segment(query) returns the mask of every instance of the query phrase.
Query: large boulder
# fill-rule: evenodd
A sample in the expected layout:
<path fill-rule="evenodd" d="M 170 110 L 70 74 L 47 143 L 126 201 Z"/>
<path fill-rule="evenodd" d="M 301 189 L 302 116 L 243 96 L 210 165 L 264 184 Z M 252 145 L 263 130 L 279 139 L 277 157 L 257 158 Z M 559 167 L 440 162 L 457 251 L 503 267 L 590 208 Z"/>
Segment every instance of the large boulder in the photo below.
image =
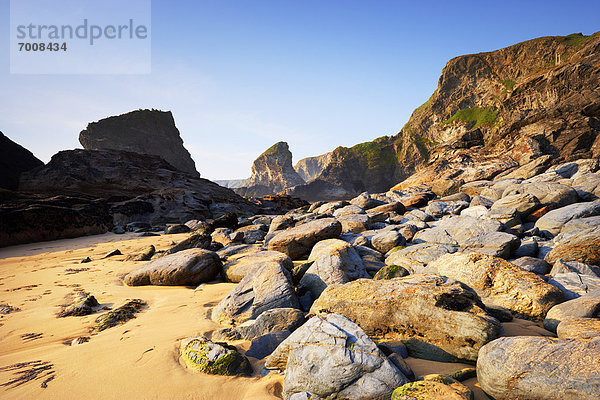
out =
<path fill-rule="evenodd" d="M 363 262 L 361 258 L 352 245 L 339 239 L 329 239 L 317 243 L 313 248 L 308 260 L 312 263 L 300 281 L 300 286 L 310 291 L 312 299 L 318 298 L 324 289 L 328 286 L 334 284 L 341 284 L 352 281 L 359 278 L 369 278 Z"/>
<path fill-rule="evenodd" d="M 539 200 L 540 204 L 552 206 L 554 208 L 566 206 L 575 203 L 580 200 L 576 190 L 569 186 L 558 183 L 550 182 L 539 182 L 531 183 L 525 182 L 518 184 L 508 185 L 502 194 L 503 198 L 516 195 L 517 194 L 527 194 L 533 196 Z"/>
<path fill-rule="evenodd" d="M 16 190 L 18 186 L 21 173 L 45 165 L 42 161 L 37 158 L 28 150 L 13 141 L 0 132 L 0 188 L 11 190 Z"/>
<path fill-rule="evenodd" d="M 598 291 L 575 298 L 554 306 L 549 310 L 543 323 L 545 329 L 555 332 L 558 325 L 561 321 L 585 318 L 600 318 L 600 291 Z"/>
<path fill-rule="evenodd" d="M 446 217 L 437 223 L 434 227 L 417 232 L 413 239 L 413 243 L 419 243 L 426 242 L 451 245 L 461 245 L 475 237 L 502 230 L 502 224 L 495 220 L 486 220 L 462 215 L 460 216 L 452 216 Z"/>
<path fill-rule="evenodd" d="M 600 319 L 594 318 L 581 318 L 581 319 L 561 321 L 557 327 L 557 337 L 562 339 L 579 338 L 583 338 L 600 337 Z"/>
<path fill-rule="evenodd" d="M 436 270 L 441 275 L 463 282 L 475 290 L 482 298 L 485 303 L 507 309 L 520 316 L 532 319 L 543 319 L 550 308 L 564 300 L 562 292 L 555 287 L 548 284 L 535 274 L 524 270 L 515 265 L 500 258 L 481 254 L 470 253 L 472 254 L 456 253 L 441 257 L 433 263 L 428 265 L 429 269 Z"/>
<path fill-rule="evenodd" d="M 498 336 L 500 326 L 499 322 L 484 311 L 485 308 L 474 291 L 463 284 L 454 280 L 436 275 L 419 274 L 390 280 L 370 280 L 362 279 L 342 285 L 329 286 L 321 295 L 312 306 L 311 313 L 319 314 L 333 312 L 343 315 L 360 325 L 370 337 L 378 339 L 388 338 L 404 341 L 412 355 L 417 357 L 444 361 L 475 360 L 480 347 Z"/>
<path fill-rule="evenodd" d="M 130 286 L 153 285 L 169 286 L 170 285 L 188 285 L 192 286 L 215 279 L 221 270 L 222 265 L 218 255 L 214 252 L 202 249 L 188 249 L 153 260 L 137 268 L 126 275 L 124 279 L 125 283 Z"/>
<path fill-rule="evenodd" d="M 555 339 L 544 337 L 521 336 L 500 338 L 489 343 L 480 350 L 477 362 L 477 378 L 482 389 L 489 395 L 498 400 L 518 399 L 523 400 L 596 400 L 600 391 L 600 376 L 598 372 L 600 364 L 600 336 L 590 339 Z"/>
<path fill-rule="evenodd" d="M 106 118 L 96 122 L 89 123 L 86 129 L 79 134 L 79 140 L 85 150 L 118 150 L 159 156 L 173 166 L 179 170 L 195 176 L 199 176 L 189 152 L 185 148 L 179 132 L 175 125 L 172 113 L 168 111 L 150 110 L 137 110 L 122 115 Z"/>
<path fill-rule="evenodd" d="M 316 243 L 322 240 L 338 237 L 342 231 L 342 226 L 338 221 L 332 218 L 325 218 L 304 223 L 277 233 L 268 243 L 268 249 L 285 253 L 293 259 L 298 259 L 308 254 Z"/>
<path fill-rule="evenodd" d="M 269 263 L 260 268 L 253 271 L 245 276 L 212 311 L 211 319 L 219 324 L 230 326 L 237 325 L 250 319 L 255 319 L 264 311 L 277 308 L 300 308 L 292 285 L 290 273 L 278 263 Z"/>
<path fill-rule="evenodd" d="M 548 283 L 554 285 L 564 293 L 565 299 L 570 300 L 596 291 L 600 291 L 600 278 L 594 275 L 582 274 L 575 272 L 568 272 L 566 273 L 561 273 L 553 276 L 548 279 Z"/>
<path fill-rule="evenodd" d="M 566 223 L 574 219 L 600 215 L 600 200 L 597 201 L 582 203 L 571 204 L 548 212 L 535 222 L 535 226 L 540 232 L 554 236 L 558 234 Z"/>
<path fill-rule="evenodd" d="M 457 247 L 452 245 L 431 243 L 418 243 L 395 251 L 393 250 L 389 253 L 385 260 L 385 265 L 399 265 L 398 259 L 410 259 L 422 264 L 426 265 L 446 254 L 457 252 Z"/>
<path fill-rule="evenodd" d="M 388 399 L 395 388 L 409 381 L 380 350 L 360 327 L 348 319 L 338 314 L 327 314 L 312 318 L 282 342 L 266 361 L 265 368 L 285 370 L 283 393 L 286 397 L 296 393 L 309 392 L 322 398 L 367 400 L 376 399 Z"/>
<path fill-rule="evenodd" d="M 600 265 L 600 226 L 583 230 L 564 240 L 560 240 L 556 246 L 546 255 L 545 260 L 550 263 L 553 264 L 560 260 L 567 262 L 573 261 L 593 265 Z"/>
<path fill-rule="evenodd" d="M 247 320 L 239 326 L 221 329 L 212 333 L 212 340 L 252 340 L 258 337 L 274 333 L 287 331 L 289 332 L 293 331 L 301 325 L 305 320 L 304 314 L 301 310 L 293 308 L 275 308 L 263 312 L 255 319 Z"/>
<path fill-rule="evenodd" d="M 277 264 L 290 271 L 293 269 L 293 262 L 286 254 L 274 251 L 262 251 L 239 257 L 235 257 L 223 264 L 223 276 L 229 281 L 238 283 L 248 274 L 268 264 Z"/>

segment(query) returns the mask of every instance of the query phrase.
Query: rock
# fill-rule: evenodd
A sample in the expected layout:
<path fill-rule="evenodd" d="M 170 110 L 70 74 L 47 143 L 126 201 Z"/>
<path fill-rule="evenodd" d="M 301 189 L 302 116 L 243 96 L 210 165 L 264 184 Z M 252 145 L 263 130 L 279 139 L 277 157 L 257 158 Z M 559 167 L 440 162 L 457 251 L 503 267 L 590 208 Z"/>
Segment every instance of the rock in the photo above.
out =
<path fill-rule="evenodd" d="M 263 225 L 250 225 L 239 229 L 235 232 L 243 232 L 243 242 L 247 244 L 253 244 L 258 242 L 262 242 L 267 234 L 267 231 L 263 229 Z"/>
<path fill-rule="evenodd" d="M 125 283 L 130 286 L 154 285 L 165 286 L 196 286 L 203 282 L 208 282 L 214 280 L 220 271 L 222 266 L 221 262 L 217 254 L 211 251 L 200 249 L 188 249 L 153 260 L 135 269 L 126 275 L 124 279 Z"/>
<path fill-rule="evenodd" d="M 507 259 L 518 249 L 521 242 L 515 235 L 503 232 L 489 232 L 478 236 L 474 236 L 462 243 L 463 250 L 467 252 L 474 252 Z"/>
<path fill-rule="evenodd" d="M 283 386 L 283 396 L 289 396 L 295 393 L 309 392 L 323 398 L 342 398 L 360 400 L 388 398 L 394 389 L 408 382 L 407 378 L 389 361 L 358 325 L 338 314 L 321 315 L 312 318 L 280 344 L 267 360 L 265 368 L 285 370 L 285 376 Z"/>
<path fill-rule="evenodd" d="M 331 286 L 327 288 L 312 306 L 311 313 L 335 312 L 343 315 L 359 324 L 371 338 L 402 340 L 407 346 L 411 355 L 421 358 L 447 361 L 466 360 L 475 360 L 479 349 L 482 345 L 497 337 L 500 327 L 499 322 L 484 311 L 484 306 L 474 291 L 461 283 L 441 276 L 420 274 L 389 280 L 367 280 L 363 279 L 341 285 Z"/>
<path fill-rule="evenodd" d="M 594 277 L 600 277 L 600 267 L 595 266 L 591 266 L 580 262 L 574 261 L 570 261 L 566 262 L 561 259 L 555 262 L 550 273 L 551 276 L 555 276 L 559 274 L 566 273 L 574 272 L 583 275 L 588 275 Z"/>
<path fill-rule="evenodd" d="M 179 242 L 175 245 L 165 251 L 164 255 L 174 254 L 180 251 L 186 250 L 194 248 L 205 249 L 209 249 L 212 241 L 212 237 L 208 234 L 203 232 L 194 232 L 187 238 Z"/>
<path fill-rule="evenodd" d="M 503 193 L 503 197 L 505 197 L 517 194 L 528 194 L 537 198 L 542 205 L 547 205 L 556 208 L 562 207 L 578 202 L 579 198 L 576 191 L 571 187 L 559 183 L 545 182 L 527 183 L 522 183 L 508 186 Z"/>
<path fill-rule="evenodd" d="M 534 273 L 540 275 L 544 275 L 548 273 L 551 267 L 546 261 L 537 258 L 526 256 L 525 257 L 521 257 L 515 260 L 509 261 L 513 264 L 517 266 L 526 271 Z"/>
<path fill-rule="evenodd" d="M 437 270 L 439 274 L 466 284 L 475 290 L 484 302 L 507 309 L 520 316 L 531 319 L 543 319 L 550 308 L 564 300 L 563 294 L 555 287 L 544 282 L 541 278 L 534 274 L 526 271 L 500 258 L 479 254 L 454 253 L 443 256 L 427 266 L 431 269 Z"/>
<path fill-rule="evenodd" d="M 517 258 L 528 257 L 535 257 L 538 253 L 538 245 L 537 240 L 533 239 L 527 239 L 529 240 L 522 241 L 520 246 L 515 252 L 514 256 Z"/>
<path fill-rule="evenodd" d="M 526 179 L 531 178 L 545 171 L 548 167 L 553 157 L 550 155 L 543 155 L 521 166 L 503 177 L 508 178 L 519 178 Z"/>
<path fill-rule="evenodd" d="M 305 183 L 292 166 L 292 155 L 286 142 L 278 142 L 264 152 L 253 162 L 252 169 L 252 176 L 247 181 L 243 183 L 244 187 L 235 189 L 237 193 L 241 194 L 247 197 L 255 197 L 279 193 L 285 189 Z"/>
<path fill-rule="evenodd" d="M 209 224 L 205 221 L 194 219 L 185 222 L 185 224 L 189 229 L 190 227 L 190 231 L 198 231 L 207 232 L 211 229 L 210 228 Z"/>
<path fill-rule="evenodd" d="M 473 400 L 474 396 L 473 391 L 466 386 L 451 377 L 435 374 L 431 375 L 427 375 L 414 382 L 408 383 L 394 390 L 392 394 L 391 400 L 412 400 L 416 399 L 439 400 Z"/>
<path fill-rule="evenodd" d="M 600 376 L 597 371 L 600 360 L 600 337 L 586 340 L 580 339 L 555 339 L 544 337 L 525 336 L 527 337 L 506 337 L 498 339 L 486 345 L 480 350 L 477 362 L 477 377 L 482 389 L 489 395 L 497 399 L 544 400 L 544 399 L 585 400 L 597 399 L 600 386 Z"/>
<path fill-rule="evenodd" d="M 591 293 L 597 290 L 600 290 L 600 278 L 588 275 L 582 275 L 575 272 L 570 272 L 568 273 L 562 273 L 551 277 L 548 281 L 548 283 L 554 285 L 564 293 L 565 299 L 570 300 L 586 294 Z"/>
<path fill-rule="evenodd" d="M 333 201 L 335 202 L 330 202 L 322 204 L 316 211 L 319 214 L 329 214 L 333 215 L 333 212 L 338 209 L 350 205 L 350 203 L 346 201 Z"/>
<path fill-rule="evenodd" d="M 342 226 L 338 221 L 332 218 L 324 218 L 304 223 L 277 233 L 268 243 L 268 249 L 285 253 L 293 259 L 297 259 L 308 254 L 314 245 L 319 241 L 339 236 L 342 231 Z"/>
<path fill-rule="evenodd" d="M 516 209 L 522 216 L 528 214 L 532 211 L 539 207 L 540 201 L 534 196 L 530 194 L 526 193 L 521 193 L 512 195 L 504 196 L 493 204 L 491 208 L 493 209 L 501 207 L 512 208 Z"/>
<path fill-rule="evenodd" d="M 498 221 L 510 228 L 520 225 L 522 221 L 519 212 L 515 208 L 503 207 L 498 207 L 489 209 L 487 217 L 494 220 Z"/>
<path fill-rule="evenodd" d="M 481 205 L 473 206 L 471 205 L 470 207 L 462 210 L 460 214 L 460 216 L 466 216 L 479 219 L 482 219 L 487 216 L 488 212 L 488 210 L 485 206 Z"/>
<path fill-rule="evenodd" d="M 446 178 L 441 178 L 434 181 L 432 185 L 432 191 L 437 195 L 441 197 L 451 195 L 459 191 L 461 187 L 465 182 L 462 180 L 458 180 Z"/>
<path fill-rule="evenodd" d="M 567 262 L 574 261 L 592 265 L 600 265 L 600 227 L 596 227 L 581 231 L 565 240 L 559 241 L 557 245 L 546 255 L 545 260 L 552 264 L 559 260 Z"/>
<path fill-rule="evenodd" d="M 294 223 L 294 219 L 295 218 L 284 215 L 279 215 L 274 218 L 271 222 L 268 233 L 271 233 L 292 227 Z"/>
<path fill-rule="evenodd" d="M 237 325 L 250 319 L 255 319 L 262 313 L 270 309 L 283 308 L 300 308 L 291 281 L 291 274 L 278 263 L 269 263 L 245 276 L 212 311 L 211 319 L 219 324 L 228 326 Z"/>
<path fill-rule="evenodd" d="M 313 262 L 300 281 L 300 287 L 304 288 L 310 292 L 313 299 L 318 298 L 326 287 L 333 284 L 342 284 L 356 279 L 369 277 L 361 258 L 351 245 L 344 241 L 337 239 L 330 239 L 321 241 L 314 246 L 308 260 Z"/>
<path fill-rule="evenodd" d="M 559 323 L 556 331 L 558 338 L 563 339 L 590 338 L 593 337 L 600 337 L 600 319 L 592 318 L 582 318 L 575 320 L 565 320 Z"/>
<path fill-rule="evenodd" d="M 402 266 L 396 265 L 387 265 L 381 269 L 377 272 L 373 278 L 374 280 L 378 280 L 382 279 L 386 280 L 403 277 L 408 275 L 411 273 L 407 269 Z"/>
<path fill-rule="evenodd" d="M 21 173 L 25 172 L 44 165 L 42 161 L 37 158 L 28 150 L 13 141 L 0 132 L 0 188 L 11 190 L 17 190 Z"/>
<path fill-rule="evenodd" d="M 562 226 L 560 233 L 567 233 L 584 231 L 593 228 L 600 226 L 600 215 L 598 216 L 589 217 L 583 218 L 576 218 L 571 220 Z"/>
<path fill-rule="evenodd" d="M 352 204 L 336 209 L 333 213 L 333 216 L 337 218 L 344 216 L 347 216 L 357 214 L 366 214 L 366 212 L 362 208 Z"/>
<path fill-rule="evenodd" d="M 600 291 L 597 292 L 589 293 L 554 306 L 549 310 L 543 323 L 544 328 L 552 332 L 556 332 L 556 328 L 561 321 L 574 319 L 591 318 L 600 318 Z"/>
<path fill-rule="evenodd" d="M 124 234 L 126 231 L 124 227 L 120 225 L 116 225 L 118 226 L 114 226 L 111 231 L 116 234 Z"/>
<path fill-rule="evenodd" d="M 398 214 L 403 214 L 406 210 L 405 206 L 400 202 L 391 202 L 393 203 L 388 203 L 377 206 L 369 209 L 369 212 L 374 213 L 389 213 L 394 212 Z"/>
<path fill-rule="evenodd" d="M 103 200 L 94 200 L 87 196 L 71 196 L 63 195 L 50 197 L 46 196 L 4 191 L 0 190 L 0 247 L 26 243 L 69 238 L 107 233 L 113 226 L 113 220 L 108 211 L 108 204 Z"/>
<path fill-rule="evenodd" d="M 252 357 L 258 359 L 263 359 L 268 356 L 290 335 L 290 331 L 280 331 L 271 333 L 252 339 L 250 344 L 250 348 L 246 351 L 245 356 Z"/>
<path fill-rule="evenodd" d="M 573 204 L 550 211 L 537 220 L 535 226 L 543 233 L 553 236 L 557 235 L 565 224 L 574 219 L 600 215 L 600 200 L 592 202 Z"/>
<path fill-rule="evenodd" d="M 246 357 L 241 355 L 234 347 L 223 343 L 215 343 L 203 337 L 194 337 L 183 340 L 180 345 L 180 357 L 186 367 L 196 372 L 217 375 L 233 375 L 250 376 L 252 373 L 252 368 Z"/>
<path fill-rule="evenodd" d="M 113 250 L 108 253 L 103 257 L 101 257 L 105 259 L 107 258 L 119 255 L 122 255 L 121 251 L 118 249 L 114 249 L 116 250 Z"/>
<path fill-rule="evenodd" d="M 493 204 L 495 202 L 487 198 L 480 196 L 473 196 L 470 203 L 469 207 L 483 206 L 487 208 L 490 208 Z"/>
<path fill-rule="evenodd" d="M 79 140 L 85 150 L 117 150 L 154 155 L 160 157 L 176 168 L 193 176 L 199 176 L 189 152 L 185 149 L 179 132 L 175 125 L 173 117 L 170 111 L 148 110 L 137 110 L 122 115 L 106 118 L 96 122 L 89 123 L 86 129 L 79 134 Z"/>
<path fill-rule="evenodd" d="M 235 327 L 221 329 L 213 332 L 212 339 L 225 341 L 232 340 L 251 340 L 268 334 L 285 331 L 292 332 L 304 323 L 305 319 L 304 314 L 301 310 L 293 308 L 275 308 L 263 312 L 255 319 L 248 320 L 240 325 Z"/>
<path fill-rule="evenodd" d="M 244 237 L 244 233 L 238 231 L 234 232 L 229 228 L 216 228 L 211 235 L 211 240 L 215 242 L 220 243 L 224 246 L 227 246 L 233 243 L 239 243 L 243 242 Z"/>
<path fill-rule="evenodd" d="M 234 212 L 229 212 L 224 214 L 213 220 L 210 224 L 211 230 L 215 230 L 219 228 L 227 228 L 233 230 L 237 229 L 238 225 L 238 215 Z"/>
<path fill-rule="evenodd" d="M 82 259 L 80 263 L 88 263 L 92 261 L 92 259 L 88 256 L 89 257 L 84 257 L 86 258 Z"/>
<path fill-rule="evenodd" d="M 82 292 L 77 295 L 77 297 L 71 305 L 65 307 L 58 313 L 57 317 L 61 318 L 69 316 L 83 316 L 88 315 L 93 313 L 95 308 L 99 306 L 98 302 L 94 296 L 86 292 Z"/>
<path fill-rule="evenodd" d="M 150 245 L 145 247 L 144 247 L 137 250 L 132 254 L 128 255 L 125 259 L 127 261 L 149 261 L 155 253 L 156 251 L 154 245 Z"/>
<path fill-rule="evenodd" d="M 370 218 L 366 215 L 353 214 L 351 215 L 346 215 L 338 217 L 337 219 L 341 224 L 343 233 L 359 233 L 369 229 L 370 225 Z"/>
<path fill-rule="evenodd" d="M 267 265 L 274 264 L 278 265 L 290 271 L 293 269 L 293 261 L 285 254 L 274 251 L 262 251 L 234 258 L 223 265 L 223 274 L 226 279 L 231 282 L 239 282 L 248 274 Z"/>
<path fill-rule="evenodd" d="M 174 234 L 185 233 L 190 232 L 190 228 L 186 225 L 182 224 L 171 224 L 170 226 L 169 224 L 165 230 L 165 234 Z"/>
<path fill-rule="evenodd" d="M 146 302 L 140 299 L 134 299 L 128 301 L 124 304 L 98 317 L 95 321 L 96 325 L 91 330 L 95 332 L 99 332 L 123 324 L 132 319 L 135 318 L 137 313 L 147 306 Z"/>
<path fill-rule="evenodd" d="M 464 209 L 469 207 L 469 203 L 464 201 L 433 201 L 426 207 L 425 212 L 430 215 L 436 218 L 440 218 L 445 215 L 454 214 L 459 214 Z"/>
<path fill-rule="evenodd" d="M 371 238 L 371 243 L 374 248 L 382 253 L 386 253 L 393 248 L 405 244 L 405 239 L 399 232 L 394 230 L 387 231 L 378 233 Z"/>
<path fill-rule="evenodd" d="M 449 245 L 430 243 L 418 243 L 420 244 L 411 245 L 393 252 L 388 255 L 385 260 L 386 265 L 394 265 L 392 264 L 401 265 L 398 261 L 399 258 L 410 259 L 422 264 L 426 265 L 437 259 L 445 254 L 457 252 L 457 247 Z"/>

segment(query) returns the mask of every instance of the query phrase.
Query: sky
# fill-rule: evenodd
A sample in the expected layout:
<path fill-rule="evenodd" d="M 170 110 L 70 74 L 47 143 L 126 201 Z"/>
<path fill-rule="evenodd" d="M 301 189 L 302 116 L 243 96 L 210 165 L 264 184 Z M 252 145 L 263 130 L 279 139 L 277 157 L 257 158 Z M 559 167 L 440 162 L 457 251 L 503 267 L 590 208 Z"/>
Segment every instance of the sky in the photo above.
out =
<path fill-rule="evenodd" d="M 0 62 L 0 131 L 32 152 L 45 163 L 59 150 L 79 148 L 78 135 L 92 121 L 142 108 L 172 110 L 176 124 L 200 174 L 207 179 L 233 179 L 250 177 L 252 160 L 277 141 L 288 141 L 295 162 L 304 157 L 320 155 L 340 146 L 349 146 L 398 132 L 407 121 L 412 111 L 429 98 L 447 61 L 455 56 L 494 50 L 537 37 L 581 32 L 588 35 L 600 30 L 600 1 L 492 1 L 264 0 L 210 1 L 152 0 L 151 69 L 150 74 L 38 75 L 11 74 L 9 55 L 10 0 L 0 0 Z"/>

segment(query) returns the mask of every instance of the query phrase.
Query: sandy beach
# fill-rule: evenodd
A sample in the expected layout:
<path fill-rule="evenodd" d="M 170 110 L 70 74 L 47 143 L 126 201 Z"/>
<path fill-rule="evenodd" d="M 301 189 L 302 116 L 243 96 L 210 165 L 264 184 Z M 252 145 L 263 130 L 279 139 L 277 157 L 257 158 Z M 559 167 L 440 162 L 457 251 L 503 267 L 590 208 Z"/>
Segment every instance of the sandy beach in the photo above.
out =
<path fill-rule="evenodd" d="M 147 244 L 154 244 L 158 250 L 168 248 L 173 241 L 181 240 L 186 234 L 137 238 L 107 234 L 80 238 L 32 244 L 0 249 L 0 303 L 20 309 L 0 316 L 0 397 L 4 399 L 200 399 L 281 399 L 283 375 L 260 377 L 263 361 L 250 358 L 255 372 L 252 378 L 236 378 L 195 374 L 181 366 L 178 359 L 178 347 L 181 339 L 198 335 L 208 335 L 219 327 L 207 317 L 211 310 L 235 284 L 215 282 L 203 285 L 199 288 L 177 287 L 127 287 L 122 282 L 121 277 L 143 262 L 124 261 L 126 255 Z M 149 304 L 135 319 L 97 334 L 89 334 L 94 321 L 105 310 L 89 316 L 57 318 L 57 314 L 77 290 L 89 291 L 105 307 L 115 308 L 134 298 L 142 299 Z M 418 377 L 432 373 L 450 373 L 470 365 L 438 362 L 409 358 L 408 362 Z M 504 325 L 504 335 L 552 335 L 537 324 L 528 321 L 516 320 Z M 33 368 L 33 364 L 15 365 L 32 362 L 43 367 L 39 375 L 10 384 L 19 374 Z M 474 389 L 477 399 L 489 399 L 479 388 L 475 378 L 465 383 Z M 90 336 L 89 342 L 73 346 L 69 345 L 73 338 Z M 103 259 L 103 255 L 117 248 L 124 254 Z M 249 342 L 232 342 L 244 351 L 249 347 Z M 93 261 L 81 265 L 80 260 L 89 256 Z"/>

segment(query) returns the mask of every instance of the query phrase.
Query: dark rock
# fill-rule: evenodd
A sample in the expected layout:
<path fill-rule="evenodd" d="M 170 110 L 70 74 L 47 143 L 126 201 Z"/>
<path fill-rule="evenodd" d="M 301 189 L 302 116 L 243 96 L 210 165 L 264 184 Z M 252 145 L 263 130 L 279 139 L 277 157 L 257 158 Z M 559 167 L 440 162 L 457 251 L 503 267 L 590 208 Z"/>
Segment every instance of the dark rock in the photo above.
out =
<path fill-rule="evenodd" d="M 86 150 L 117 150 L 154 155 L 160 157 L 176 168 L 193 176 L 199 176 L 189 152 L 184 148 L 182 139 L 170 111 L 148 110 L 137 110 L 122 115 L 106 118 L 96 122 L 89 123 L 86 129 L 79 134 L 79 141 Z"/>
<path fill-rule="evenodd" d="M 183 224 L 171 224 L 173 225 L 168 225 L 166 229 L 165 230 L 165 234 L 174 234 L 185 233 L 190 232 L 190 228 L 187 226 Z"/>
<path fill-rule="evenodd" d="M 38 159 L 28 150 L 11 140 L 0 131 L 0 188 L 11 190 L 16 190 L 18 186 L 21 173 L 44 165 L 44 163 Z"/>
<path fill-rule="evenodd" d="M 194 232 L 187 238 L 179 242 L 175 245 L 165 251 L 164 255 L 174 254 L 180 251 L 189 249 L 194 248 L 205 249 L 209 249 L 211 245 L 212 239 L 210 235 L 203 232 Z"/>
<path fill-rule="evenodd" d="M 290 331 L 282 331 L 280 332 L 275 332 L 266 334 L 258 337 L 251 340 L 250 347 L 246 352 L 246 356 L 255 358 L 262 359 L 268 356 L 290 335 Z"/>
<path fill-rule="evenodd" d="M 116 250 L 113 250 L 108 253 L 103 257 L 101 258 L 107 258 L 118 255 L 122 255 L 121 251 L 118 249 L 114 249 Z"/>
<path fill-rule="evenodd" d="M 98 302 L 94 296 L 86 292 L 82 292 L 77 295 L 77 297 L 72 304 L 66 307 L 57 315 L 58 317 L 77 316 L 83 316 L 88 315 L 93 313 L 95 308 L 99 306 Z"/>

